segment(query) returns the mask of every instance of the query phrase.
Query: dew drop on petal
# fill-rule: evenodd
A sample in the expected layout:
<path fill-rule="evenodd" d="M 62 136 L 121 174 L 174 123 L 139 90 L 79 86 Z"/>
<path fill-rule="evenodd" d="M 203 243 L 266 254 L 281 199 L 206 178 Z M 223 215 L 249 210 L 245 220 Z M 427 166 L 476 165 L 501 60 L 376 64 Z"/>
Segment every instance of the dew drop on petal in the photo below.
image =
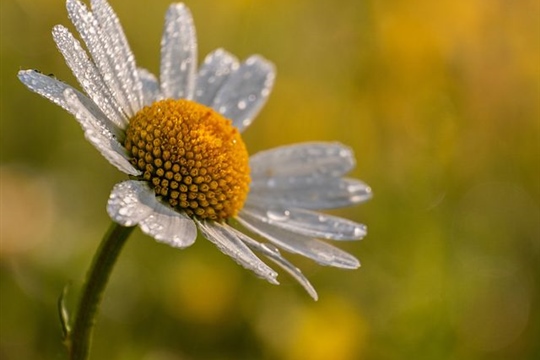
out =
<path fill-rule="evenodd" d="M 362 237 L 366 235 L 367 231 L 367 227 L 365 225 L 361 225 L 357 227 L 356 226 L 353 232 L 353 235 L 356 237 Z"/>
<path fill-rule="evenodd" d="M 268 210 L 266 213 L 267 216 L 270 220 L 275 221 L 285 221 L 289 219 L 290 213 L 288 210 L 282 211 L 272 210 Z"/>
<path fill-rule="evenodd" d="M 266 184 L 268 188 L 272 188 L 276 186 L 276 180 L 273 178 L 271 178 L 267 180 Z"/>
<path fill-rule="evenodd" d="M 251 119 L 248 118 L 242 121 L 242 125 L 244 128 L 250 125 L 251 123 Z"/>

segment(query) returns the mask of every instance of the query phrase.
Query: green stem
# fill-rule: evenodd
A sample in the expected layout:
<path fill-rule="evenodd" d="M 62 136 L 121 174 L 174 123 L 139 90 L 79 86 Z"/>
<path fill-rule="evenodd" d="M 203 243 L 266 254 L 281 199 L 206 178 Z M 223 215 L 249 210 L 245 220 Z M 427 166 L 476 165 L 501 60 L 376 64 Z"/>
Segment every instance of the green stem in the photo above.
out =
<path fill-rule="evenodd" d="M 126 227 L 113 223 L 104 237 L 94 258 L 86 280 L 71 332 L 67 335 L 66 344 L 71 360 L 82 360 L 87 359 L 90 345 L 93 327 L 103 293 L 115 263 L 122 248 L 134 227 Z"/>

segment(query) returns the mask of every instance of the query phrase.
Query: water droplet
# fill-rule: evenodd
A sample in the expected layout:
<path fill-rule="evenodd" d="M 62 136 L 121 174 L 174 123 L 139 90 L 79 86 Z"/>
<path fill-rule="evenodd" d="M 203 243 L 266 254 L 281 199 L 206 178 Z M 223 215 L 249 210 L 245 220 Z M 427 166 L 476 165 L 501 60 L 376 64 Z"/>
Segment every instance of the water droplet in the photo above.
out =
<path fill-rule="evenodd" d="M 269 220 L 274 221 L 285 221 L 289 219 L 290 213 L 289 211 L 285 210 L 286 211 L 276 210 L 267 210 L 266 214 Z"/>
<path fill-rule="evenodd" d="M 275 246 L 273 244 L 267 243 L 261 243 L 262 247 L 265 248 L 270 251 L 274 253 L 279 255 L 280 253 L 279 249 Z"/>
<path fill-rule="evenodd" d="M 364 237 L 367 233 L 367 228 L 365 225 L 361 225 L 354 228 L 353 234 L 355 238 L 359 238 Z"/>
<path fill-rule="evenodd" d="M 272 188 L 276 186 L 276 180 L 273 178 L 269 178 L 271 179 L 268 179 L 266 183 L 267 187 Z"/>
<path fill-rule="evenodd" d="M 359 184 L 354 183 L 352 184 L 348 184 L 346 190 L 351 193 L 355 193 L 362 190 L 363 188 L 364 187 Z"/>
<path fill-rule="evenodd" d="M 339 151 L 339 155 L 342 157 L 348 157 L 350 156 L 350 152 L 346 149 L 342 149 Z"/>

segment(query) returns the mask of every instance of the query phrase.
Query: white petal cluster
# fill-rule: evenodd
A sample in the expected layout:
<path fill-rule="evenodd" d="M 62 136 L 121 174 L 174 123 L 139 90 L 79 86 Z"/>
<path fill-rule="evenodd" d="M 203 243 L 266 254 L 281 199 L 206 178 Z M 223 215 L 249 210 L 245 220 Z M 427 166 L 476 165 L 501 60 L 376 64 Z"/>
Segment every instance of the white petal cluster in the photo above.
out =
<path fill-rule="evenodd" d="M 197 70 L 196 33 L 191 13 L 184 4 L 172 4 L 167 11 L 161 45 L 160 80 L 147 70 L 138 67 L 117 16 L 106 0 L 91 0 L 91 9 L 78 0 L 67 0 L 66 5 L 69 16 L 88 52 L 68 29 L 60 25 L 53 27 L 53 38 L 84 93 L 54 78 L 33 70 L 19 71 L 19 79 L 31 90 L 52 101 L 72 114 L 80 124 L 88 141 L 117 169 L 136 178 L 141 173 L 132 166 L 123 144 L 129 119 L 143 107 L 162 99 L 188 99 L 209 106 L 231 120 L 240 132 L 250 125 L 268 98 L 274 83 L 275 71 L 273 64 L 256 54 L 241 62 L 223 49 L 218 49 L 209 54 Z M 313 298 L 317 300 L 317 293 L 301 271 L 283 257 L 278 248 L 307 257 L 323 265 L 352 269 L 360 265 L 358 259 L 323 240 L 358 240 L 366 235 L 366 226 L 345 219 L 317 212 L 317 210 L 343 207 L 363 202 L 371 197 L 370 187 L 358 180 L 344 177 L 356 164 L 350 148 L 337 143 L 303 143 L 260 152 L 250 158 L 252 184 L 245 205 L 236 218 L 243 231 L 226 224 L 192 218 L 163 204 L 145 181 L 129 180 L 115 185 L 108 201 L 107 210 L 112 219 L 123 226 L 139 226 L 143 232 L 160 241 L 179 248 L 190 246 L 197 238 L 197 229 L 223 252 L 247 269 L 274 284 L 278 284 L 276 272 L 259 259 L 254 252 L 262 254 L 296 278 Z M 256 241 L 249 233 L 259 236 L 269 242 Z"/>

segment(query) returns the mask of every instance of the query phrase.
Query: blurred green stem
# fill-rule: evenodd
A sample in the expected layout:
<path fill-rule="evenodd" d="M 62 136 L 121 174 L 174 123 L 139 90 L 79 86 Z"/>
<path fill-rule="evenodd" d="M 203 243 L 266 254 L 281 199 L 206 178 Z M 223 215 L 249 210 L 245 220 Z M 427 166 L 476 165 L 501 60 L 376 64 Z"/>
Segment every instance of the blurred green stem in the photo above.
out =
<path fill-rule="evenodd" d="M 126 227 L 113 223 L 104 237 L 95 256 L 91 267 L 89 271 L 77 311 L 75 317 L 72 330 L 68 333 L 65 342 L 71 360 L 82 360 L 87 359 L 91 340 L 93 327 L 103 293 L 115 263 L 122 248 L 134 227 Z"/>

